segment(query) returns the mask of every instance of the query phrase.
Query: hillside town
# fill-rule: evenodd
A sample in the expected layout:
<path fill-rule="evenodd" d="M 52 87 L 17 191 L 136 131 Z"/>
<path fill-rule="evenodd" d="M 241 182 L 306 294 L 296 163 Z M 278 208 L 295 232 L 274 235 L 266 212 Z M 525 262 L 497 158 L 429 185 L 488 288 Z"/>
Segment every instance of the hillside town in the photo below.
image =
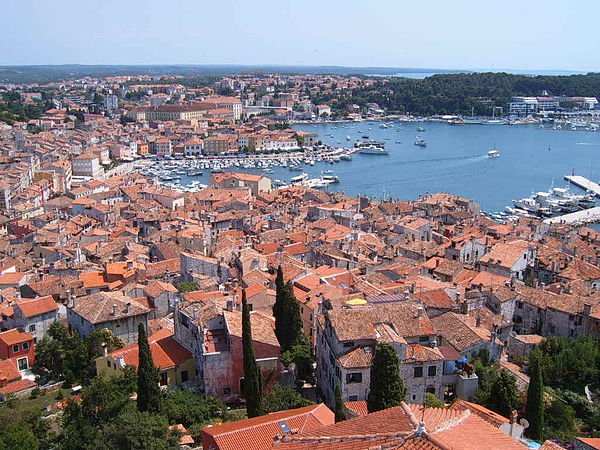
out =
<path fill-rule="evenodd" d="M 198 392 L 238 411 L 248 407 L 251 389 L 245 354 L 250 343 L 264 393 L 292 387 L 309 405 L 207 424 L 191 434 L 181 422 L 169 423 L 179 434 L 179 447 L 204 449 L 279 448 L 515 449 L 528 447 L 527 429 L 534 424 L 518 401 L 495 407 L 493 384 L 509 378 L 519 402 L 536 383 L 536 357 L 557 342 L 595 342 L 600 338 L 600 231 L 590 228 L 523 217 L 503 224 L 484 215 L 478 202 L 448 193 L 424 193 L 416 199 L 370 198 L 298 185 L 278 187 L 267 174 L 248 174 L 240 170 L 214 171 L 210 185 L 184 192 L 166 187 L 158 178 L 139 173 L 139 164 L 160 165 L 169 160 L 244 154 L 281 155 L 312 151 L 321 145 L 319 135 L 290 128 L 292 121 L 342 118 L 326 103 L 313 102 L 316 97 L 342 99 L 356 88 L 373 85 L 374 78 L 330 75 L 275 75 L 258 73 L 221 78 L 193 87 L 177 77 L 123 76 L 69 80 L 41 85 L 4 85 L 24 107 L 37 104 L 44 112 L 37 118 L 0 122 L 0 402 L 70 389 L 69 398 L 49 407 L 58 416 L 78 402 L 85 408 L 85 391 L 96 380 L 107 383 L 141 367 L 146 343 L 158 375 L 155 383 L 162 391 Z M 48 350 L 59 334 L 100 340 L 89 356 L 89 374 L 55 369 Z M 377 355 L 391 347 L 404 393 L 400 403 L 373 409 Z M 538 439 L 542 449 L 597 448 L 596 427 L 585 423 L 558 441 Z M 284 340 L 280 320 L 297 306 L 301 336 L 291 344 Z M 344 120 L 364 120 L 384 113 L 377 103 L 346 106 Z M 585 380 L 578 394 L 589 408 L 597 407 L 596 381 Z M 308 365 L 292 354 L 302 345 L 307 349 Z M 286 298 L 293 307 L 282 315 L 276 310 Z M 568 389 L 543 380 L 557 392 Z"/>

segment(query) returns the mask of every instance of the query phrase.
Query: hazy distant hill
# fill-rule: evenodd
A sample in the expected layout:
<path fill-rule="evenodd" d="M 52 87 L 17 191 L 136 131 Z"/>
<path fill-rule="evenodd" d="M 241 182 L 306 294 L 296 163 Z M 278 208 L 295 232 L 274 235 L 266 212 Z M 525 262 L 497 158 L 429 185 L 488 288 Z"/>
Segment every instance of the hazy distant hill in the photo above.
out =
<path fill-rule="evenodd" d="M 25 83 L 54 81 L 62 79 L 77 78 L 88 76 L 99 77 L 121 75 L 162 75 L 205 76 L 222 76 L 248 72 L 262 71 L 272 73 L 323 74 L 323 73 L 344 75 L 351 74 L 367 75 L 371 74 L 384 75 L 395 75 L 403 73 L 447 73 L 468 72 L 425 68 L 357 67 L 329 66 L 296 66 L 234 65 L 84 65 L 71 64 L 67 65 L 0 66 L 0 82 L 7 83 Z"/>

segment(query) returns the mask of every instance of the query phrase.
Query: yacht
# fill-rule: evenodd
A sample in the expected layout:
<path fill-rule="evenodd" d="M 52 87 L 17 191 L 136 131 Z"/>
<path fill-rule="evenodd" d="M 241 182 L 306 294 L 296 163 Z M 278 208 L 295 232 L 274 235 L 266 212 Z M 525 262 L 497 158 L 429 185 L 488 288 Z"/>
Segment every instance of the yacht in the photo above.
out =
<path fill-rule="evenodd" d="M 417 136 L 415 141 L 415 145 L 423 147 L 425 147 L 427 146 L 427 142 L 422 138 L 418 136 Z"/>
<path fill-rule="evenodd" d="M 371 146 L 365 146 L 360 148 L 359 152 L 360 154 L 381 155 L 385 155 L 389 154 L 389 151 L 385 148 L 373 145 L 369 145 Z"/>
<path fill-rule="evenodd" d="M 324 182 L 328 184 L 339 183 L 339 177 L 338 177 L 335 175 L 323 175 L 321 179 Z"/>
<path fill-rule="evenodd" d="M 292 184 L 298 184 L 303 182 L 307 180 L 308 178 L 308 174 L 304 173 L 303 174 L 293 177 L 290 180 Z"/>
<path fill-rule="evenodd" d="M 494 149 L 487 152 L 488 159 L 489 158 L 496 158 L 500 156 L 500 152 Z"/>
<path fill-rule="evenodd" d="M 291 171 L 301 171 L 303 170 L 301 166 L 297 165 L 293 165 L 288 167 L 288 169 Z"/>

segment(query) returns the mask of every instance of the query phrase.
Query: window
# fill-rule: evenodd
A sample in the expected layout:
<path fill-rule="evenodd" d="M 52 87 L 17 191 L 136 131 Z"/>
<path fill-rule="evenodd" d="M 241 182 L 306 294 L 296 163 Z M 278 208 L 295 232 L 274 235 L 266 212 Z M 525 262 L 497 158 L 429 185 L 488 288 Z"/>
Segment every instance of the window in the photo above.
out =
<path fill-rule="evenodd" d="M 355 373 L 348 373 L 346 376 L 346 382 L 347 384 L 358 383 L 362 383 L 362 374 L 361 372 L 357 372 Z"/>
<path fill-rule="evenodd" d="M 351 395 L 348 397 L 348 401 L 358 401 L 358 395 Z"/>
<path fill-rule="evenodd" d="M 161 372 L 160 375 L 160 385 L 163 386 L 168 384 L 168 381 L 167 372 Z"/>
<path fill-rule="evenodd" d="M 183 383 L 188 381 L 189 379 L 188 372 L 189 371 L 185 370 L 181 372 L 181 382 Z"/>
<path fill-rule="evenodd" d="M 34 332 L 36 331 L 36 327 L 35 324 L 30 324 L 32 325 L 29 325 L 28 331 L 30 332 Z"/>
<path fill-rule="evenodd" d="M 231 387 L 224 387 L 223 390 L 223 395 L 227 396 L 231 395 Z"/>
<path fill-rule="evenodd" d="M 14 353 L 19 352 L 20 349 L 19 344 L 15 344 L 12 346 L 12 350 Z"/>
<path fill-rule="evenodd" d="M 22 348 L 24 351 L 29 349 L 29 344 L 28 342 L 24 342 L 22 345 Z"/>
<path fill-rule="evenodd" d="M 110 368 L 111 368 L 111 361 L 109 360 L 107 360 L 107 367 Z"/>
<path fill-rule="evenodd" d="M 350 348 L 354 346 L 354 341 L 347 341 L 343 343 L 343 347 L 346 348 Z"/>
<path fill-rule="evenodd" d="M 21 358 L 17 360 L 18 365 L 18 369 L 21 371 L 29 369 L 28 368 L 28 359 L 26 358 Z"/>
<path fill-rule="evenodd" d="M 413 377 L 418 378 L 423 376 L 423 367 L 414 367 L 413 373 Z"/>
<path fill-rule="evenodd" d="M 435 366 L 429 366 L 428 369 L 428 376 L 431 377 L 436 376 L 437 371 L 437 367 Z"/>
<path fill-rule="evenodd" d="M 429 342 L 429 337 L 427 336 L 420 336 L 419 338 L 419 342 L 422 343 Z"/>

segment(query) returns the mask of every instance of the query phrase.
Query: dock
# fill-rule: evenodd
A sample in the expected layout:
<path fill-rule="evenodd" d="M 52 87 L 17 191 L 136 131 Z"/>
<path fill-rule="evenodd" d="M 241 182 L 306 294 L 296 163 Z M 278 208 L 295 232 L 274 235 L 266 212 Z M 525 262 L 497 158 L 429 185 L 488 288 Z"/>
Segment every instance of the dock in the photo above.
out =
<path fill-rule="evenodd" d="M 595 207 L 593 208 L 587 209 L 559 216 L 546 219 L 543 222 L 547 224 L 558 223 L 562 223 L 574 225 L 584 225 L 591 224 L 600 223 L 600 207 Z"/>
<path fill-rule="evenodd" d="M 577 186 L 587 191 L 593 192 L 596 196 L 600 197 L 600 185 L 582 176 L 578 175 L 567 175 L 563 178 L 576 186 Z"/>

